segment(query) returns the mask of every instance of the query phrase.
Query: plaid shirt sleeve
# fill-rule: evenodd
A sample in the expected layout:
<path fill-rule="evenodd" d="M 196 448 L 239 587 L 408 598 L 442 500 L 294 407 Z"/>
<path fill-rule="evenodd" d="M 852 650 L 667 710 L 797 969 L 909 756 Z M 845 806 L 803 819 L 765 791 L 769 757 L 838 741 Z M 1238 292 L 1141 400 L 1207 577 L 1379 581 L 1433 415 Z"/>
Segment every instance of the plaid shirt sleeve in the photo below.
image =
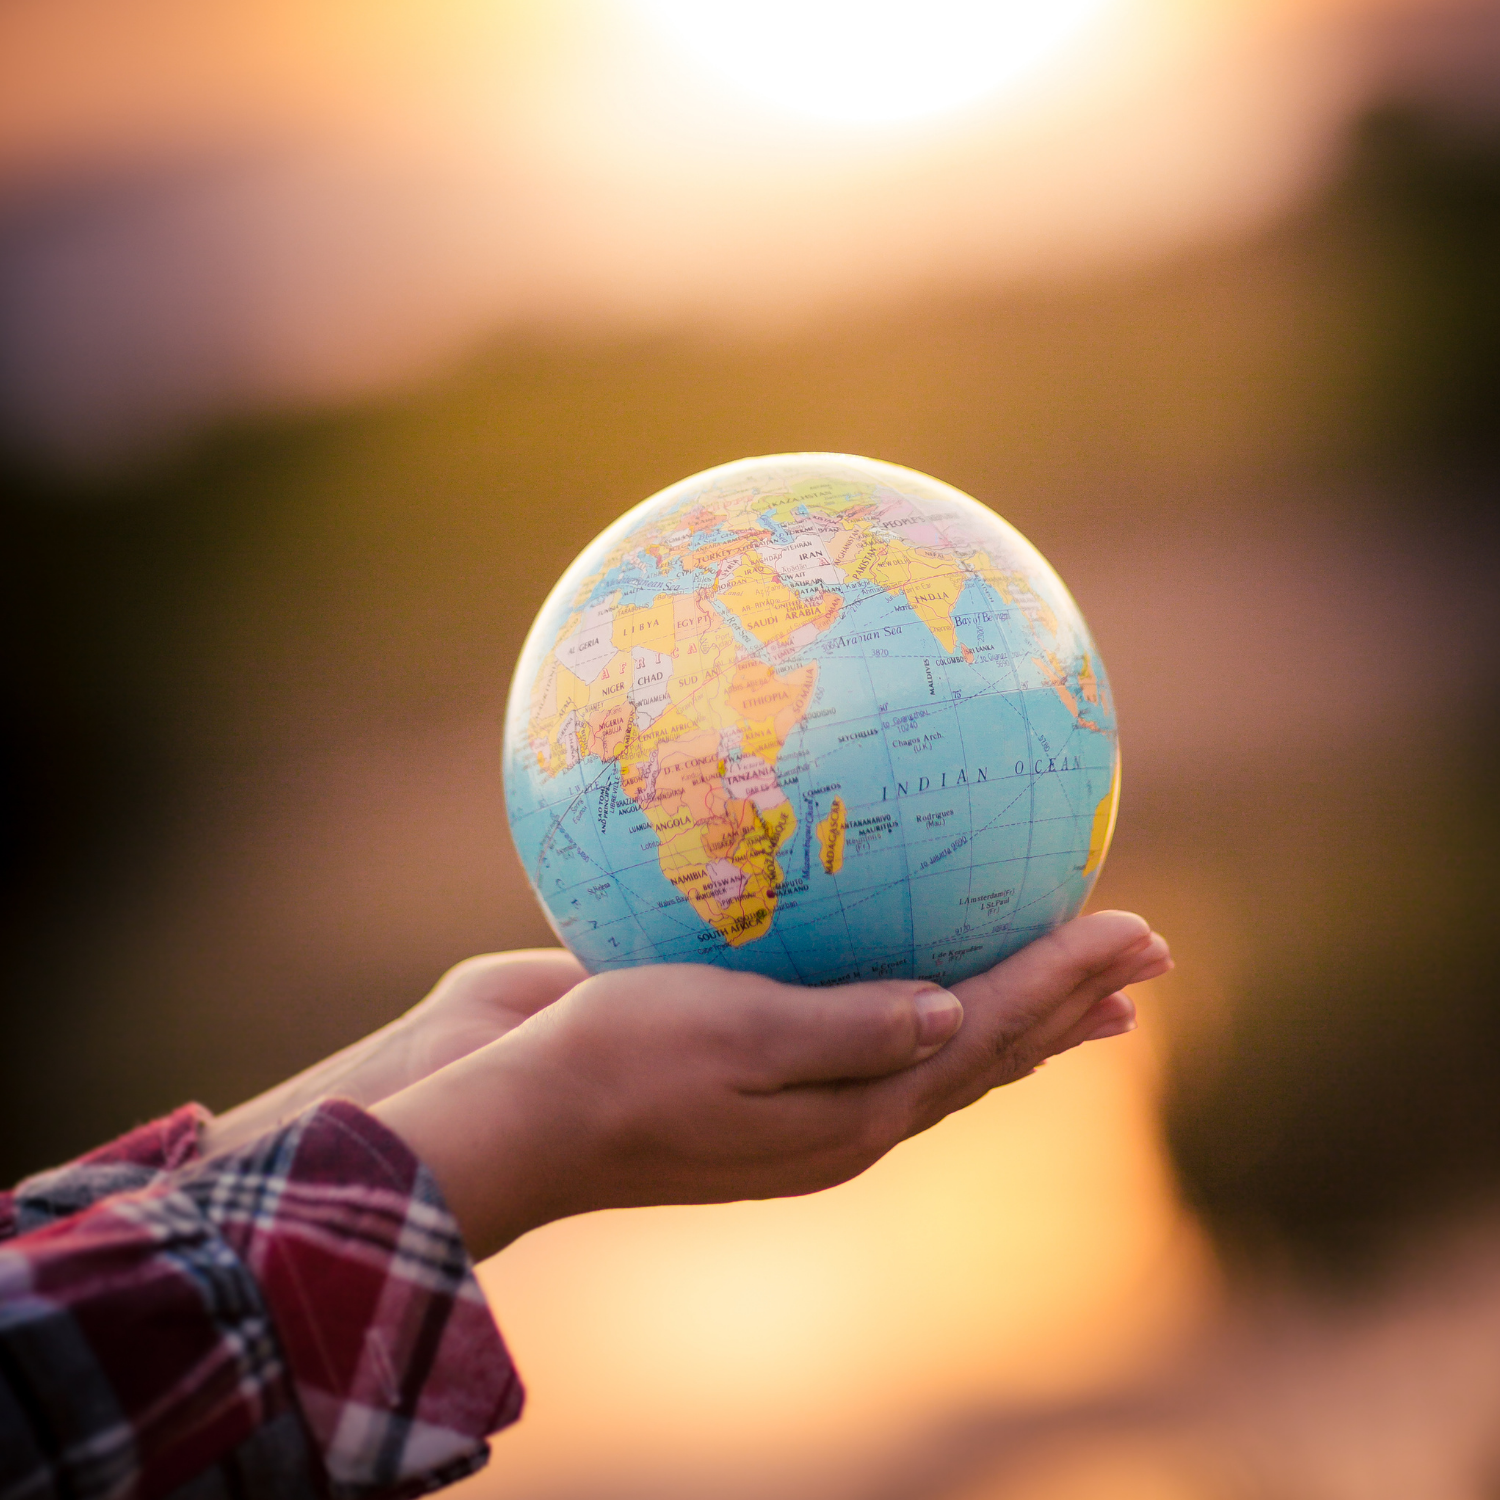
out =
<path fill-rule="evenodd" d="M 349 1499 L 417 1495 L 475 1471 L 488 1457 L 485 1437 L 519 1416 L 522 1390 L 435 1182 L 399 1139 L 354 1105 L 331 1100 L 237 1152 L 195 1161 L 199 1115 L 182 1112 L 70 1167 L 28 1180 L 0 1210 L 20 1233 L 0 1245 L 0 1500 L 157 1500 L 235 1500 L 262 1495 Z"/>
<path fill-rule="evenodd" d="M 199 1104 L 187 1104 L 160 1120 L 152 1121 L 58 1169 L 30 1176 L 14 1191 L 0 1191 L 0 1241 L 81 1211 L 107 1195 L 144 1188 L 168 1173 L 198 1158 L 200 1132 L 210 1113 Z"/>

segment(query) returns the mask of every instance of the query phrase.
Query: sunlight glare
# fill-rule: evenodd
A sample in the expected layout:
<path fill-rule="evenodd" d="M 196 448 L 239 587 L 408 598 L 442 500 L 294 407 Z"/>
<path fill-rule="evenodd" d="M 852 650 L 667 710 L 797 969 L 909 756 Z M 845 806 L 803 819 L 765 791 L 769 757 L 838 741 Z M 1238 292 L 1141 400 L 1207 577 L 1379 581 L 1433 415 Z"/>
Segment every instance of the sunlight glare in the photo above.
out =
<path fill-rule="evenodd" d="M 755 97 L 789 111 L 837 122 L 878 123 L 902 121 L 953 111 L 985 99 L 1050 58 L 1108 4 L 1110 0 L 752 0 L 634 0 L 638 7 L 695 60 Z"/>

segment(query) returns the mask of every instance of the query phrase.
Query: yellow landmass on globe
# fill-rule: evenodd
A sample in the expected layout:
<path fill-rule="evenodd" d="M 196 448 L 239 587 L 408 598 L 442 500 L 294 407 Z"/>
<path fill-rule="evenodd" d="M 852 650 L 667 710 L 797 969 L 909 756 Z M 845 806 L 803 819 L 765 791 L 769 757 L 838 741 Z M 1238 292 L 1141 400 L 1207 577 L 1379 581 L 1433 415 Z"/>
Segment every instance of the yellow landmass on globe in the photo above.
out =
<path fill-rule="evenodd" d="M 729 803 L 723 816 L 697 820 L 684 808 L 671 812 L 654 804 L 643 809 L 659 839 L 659 859 L 662 872 L 706 924 L 718 931 L 731 946 L 739 946 L 763 935 L 773 920 L 776 892 L 784 877 L 775 855 L 795 831 L 796 819 L 790 801 L 762 816 L 750 800 Z"/>
<path fill-rule="evenodd" d="M 775 768 L 787 735 L 805 713 L 818 676 L 814 663 L 784 672 L 744 652 L 723 614 L 703 595 L 662 594 L 647 605 L 606 604 L 573 612 L 540 673 L 532 696 L 530 732 L 539 764 L 553 774 L 589 755 L 619 764 L 621 790 L 641 809 L 655 835 L 661 872 L 704 921 L 735 947 L 763 935 L 774 918 L 776 895 L 785 876 L 776 858 L 796 829 L 796 813 L 779 786 Z M 772 641 L 779 637 L 772 611 L 781 608 L 792 631 L 813 620 L 825 629 L 841 602 L 836 594 L 809 606 L 758 564 L 736 600 L 751 614 L 742 624 Z"/>
<path fill-rule="evenodd" d="M 1097 708 L 1102 706 L 1099 682 L 1094 671 L 1090 654 L 1084 653 L 1078 677 L 1081 692 L 1085 700 Z"/>
<path fill-rule="evenodd" d="M 949 560 L 934 558 L 897 541 L 882 543 L 868 577 L 892 592 L 901 590 L 914 611 L 949 654 L 956 650 L 956 637 L 952 614 L 959 597 L 969 581 L 969 574 Z"/>
<path fill-rule="evenodd" d="M 751 554 L 742 558 L 729 581 L 716 595 L 716 605 L 732 613 L 749 632 L 766 644 L 790 638 L 798 645 L 814 639 L 831 625 L 842 607 L 842 597 L 836 593 L 824 592 L 813 602 L 806 602 L 755 555 Z"/>
<path fill-rule="evenodd" d="M 832 875 L 840 871 L 843 861 L 846 824 L 845 808 L 841 798 L 835 796 L 828 817 L 820 821 L 815 827 L 820 846 L 822 863 L 825 873 Z"/>
<path fill-rule="evenodd" d="M 613 613 L 612 641 L 624 651 L 642 647 L 658 652 L 671 652 L 675 643 L 675 621 L 672 595 L 658 597 L 654 604 L 647 608 L 620 606 Z"/>
<path fill-rule="evenodd" d="M 1108 852 L 1117 819 L 1121 778 L 1120 773 L 1120 756 L 1116 753 L 1110 789 L 1097 805 L 1092 822 L 1088 857 L 1081 873 L 1086 876 L 1097 870 L 1102 864 Z"/>

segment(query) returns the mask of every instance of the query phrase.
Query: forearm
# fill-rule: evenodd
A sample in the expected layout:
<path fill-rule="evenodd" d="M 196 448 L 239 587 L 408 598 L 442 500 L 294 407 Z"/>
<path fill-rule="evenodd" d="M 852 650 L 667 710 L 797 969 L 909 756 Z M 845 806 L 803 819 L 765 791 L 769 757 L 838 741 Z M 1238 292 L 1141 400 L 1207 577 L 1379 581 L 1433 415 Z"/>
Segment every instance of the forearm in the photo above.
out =
<path fill-rule="evenodd" d="M 205 1131 L 204 1152 L 209 1155 L 240 1146 L 327 1098 L 346 1098 L 366 1108 L 500 1036 L 536 1011 L 545 1008 L 585 976 L 576 960 L 560 949 L 541 949 L 477 956 L 451 968 L 422 1002 L 390 1024 L 268 1091 L 216 1117 Z"/>
<path fill-rule="evenodd" d="M 325 1099 L 338 1096 L 365 1107 L 405 1087 L 411 1080 L 401 1044 L 408 1018 L 402 1017 L 255 1097 L 206 1121 L 201 1137 L 202 1154 L 209 1156 L 236 1149 L 272 1130 L 278 1129 Z"/>

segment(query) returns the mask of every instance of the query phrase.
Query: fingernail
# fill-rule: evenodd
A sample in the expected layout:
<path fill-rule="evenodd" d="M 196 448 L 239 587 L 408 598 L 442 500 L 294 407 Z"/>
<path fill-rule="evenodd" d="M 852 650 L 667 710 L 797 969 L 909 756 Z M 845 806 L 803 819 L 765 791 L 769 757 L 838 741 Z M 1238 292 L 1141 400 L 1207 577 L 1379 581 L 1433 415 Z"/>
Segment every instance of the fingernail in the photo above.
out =
<path fill-rule="evenodd" d="M 1105 1039 L 1125 1034 L 1136 1029 L 1137 1023 L 1134 1018 L 1128 1018 L 1108 1022 L 1087 1036 L 1085 1041 L 1092 1041 Z"/>
<path fill-rule="evenodd" d="M 955 1034 L 963 1021 L 963 1007 L 958 998 L 948 991 L 935 987 L 918 992 L 914 999 L 917 1015 L 917 1028 L 918 1058 L 926 1057 L 935 1052 Z"/>

